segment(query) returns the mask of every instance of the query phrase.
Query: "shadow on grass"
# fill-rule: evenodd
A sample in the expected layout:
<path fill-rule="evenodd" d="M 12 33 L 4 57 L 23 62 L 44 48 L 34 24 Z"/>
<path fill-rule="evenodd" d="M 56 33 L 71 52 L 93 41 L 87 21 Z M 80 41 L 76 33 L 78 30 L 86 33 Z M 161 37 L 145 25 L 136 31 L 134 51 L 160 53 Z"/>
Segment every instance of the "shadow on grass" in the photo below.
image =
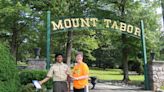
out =
<path fill-rule="evenodd" d="M 122 72 L 122 70 L 120 69 L 105 69 L 94 67 L 90 68 L 92 70 L 96 70 L 105 71 L 109 71 L 118 72 Z"/>
<path fill-rule="evenodd" d="M 144 85 L 144 81 L 140 81 L 132 80 L 127 83 L 125 83 L 121 80 L 99 80 L 96 82 L 101 83 L 108 83 L 108 82 L 112 84 L 113 85 L 117 85 L 115 86 L 122 85 L 129 85 L 134 86 L 143 87 Z"/>
<path fill-rule="evenodd" d="M 89 73 L 91 74 L 102 75 L 102 74 L 105 75 L 118 75 L 122 76 L 122 74 L 114 73 Z"/>

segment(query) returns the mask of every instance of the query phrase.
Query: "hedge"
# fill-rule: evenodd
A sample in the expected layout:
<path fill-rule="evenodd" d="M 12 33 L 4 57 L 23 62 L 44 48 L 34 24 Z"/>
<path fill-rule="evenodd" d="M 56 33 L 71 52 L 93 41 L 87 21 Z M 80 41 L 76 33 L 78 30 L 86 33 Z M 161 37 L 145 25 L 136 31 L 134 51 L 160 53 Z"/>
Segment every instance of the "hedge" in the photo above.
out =
<path fill-rule="evenodd" d="M 16 67 L 16 62 L 10 53 L 8 49 L 8 47 L 7 49 L 4 45 L 0 43 L 0 92 L 20 92 L 18 91 L 19 89 L 20 84 L 18 73 L 18 71 Z"/>
<path fill-rule="evenodd" d="M 32 80 L 39 80 L 39 81 L 44 79 L 47 74 L 47 71 L 45 70 L 23 70 L 21 71 L 20 71 L 19 75 L 21 84 L 24 85 L 29 85 L 27 84 L 32 83 Z M 42 85 L 46 85 L 44 86 L 48 89 L 51 89 L 52 87 L 52 80 L 50 80 L 46 83 Z"/>

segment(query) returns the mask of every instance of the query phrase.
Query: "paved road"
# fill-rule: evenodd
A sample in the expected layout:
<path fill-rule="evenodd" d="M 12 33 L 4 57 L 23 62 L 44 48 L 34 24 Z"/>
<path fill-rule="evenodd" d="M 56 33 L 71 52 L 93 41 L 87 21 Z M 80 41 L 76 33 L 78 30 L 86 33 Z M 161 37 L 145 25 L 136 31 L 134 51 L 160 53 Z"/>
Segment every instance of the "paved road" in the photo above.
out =
<path fill-rule="evenodd" d="M 102 83 L 98 83 L 95 88 L 94 90 L 90 90 L 90 92 L 153 92 L 151 91 L 140 90 L 142 89 L 138 87 L 129 87 L 125 86 L 127 87 L 123 86 L 116 86 Z"/>
<path fill-rule="evenodd" d="M 142 90 L 142 88 L 134 86 L 130 86 L 118 85 L 113 85 L 109 83 L 97 83 L 95 89 L 93 90 L 89 90 L 89 92 L 152 92 L 154 91 L 150 91 Z M 91 88 L 92 86 L 90 83 L 89 87 Z M 51 91 L 53 90 L 49 91 L 47 92 L 53 92 Z M 160 91 L 160 92 L 164 92 L 164 91 Z M 73 92 L 72 89 L 71 92 Z"/>

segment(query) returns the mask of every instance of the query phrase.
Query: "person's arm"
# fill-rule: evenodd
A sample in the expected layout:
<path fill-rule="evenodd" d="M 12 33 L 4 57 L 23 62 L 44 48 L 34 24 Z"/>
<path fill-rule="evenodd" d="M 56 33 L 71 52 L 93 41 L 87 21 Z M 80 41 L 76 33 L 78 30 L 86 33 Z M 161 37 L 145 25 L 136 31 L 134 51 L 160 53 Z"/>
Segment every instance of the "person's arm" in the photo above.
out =
<path fill-rule="evenodd" d="M 67 81 L 69 82 L 71 77 L 71 71 L 69 66 L 67 66 L 67 69 L 65 73 L 66 73 L 67 77 Z"/>
<path fill-rule="evenodd" d="M 46 82 L 51 78 L 47 76 L 47 77 L 40 81 L 39 80 L 40 85 L 44 84 Z"/>
<path fill-rule="evenodd" d="M 71 73 L 70 68 L 68 65 L 67 68 L 66 72 L 67 76 L 68 88 L 68 92 L 70 92 L 71 86 L 71 76 L 70 78 Z"/>
<path fill-rule="evenodd" d="M 84 75 L 86 76 L 74 77 L 73 80 L 79 80 L 88 79 L 90 77 L 88 75 Z"/>
<path fill-rule="evenodd" d="M 67 75 L 68 76 L 72 75 L 71 74 L 71 70 L 69 66 L 67 66 L 67 70 L 65 72 Z"/>
<path fill-rule="evenodd" d="M 52 66 L 47 74 L 47 77 L 40 81 L 39 82 L 41 85 L 48 81 L 53 75 L 53 68 Z"/>

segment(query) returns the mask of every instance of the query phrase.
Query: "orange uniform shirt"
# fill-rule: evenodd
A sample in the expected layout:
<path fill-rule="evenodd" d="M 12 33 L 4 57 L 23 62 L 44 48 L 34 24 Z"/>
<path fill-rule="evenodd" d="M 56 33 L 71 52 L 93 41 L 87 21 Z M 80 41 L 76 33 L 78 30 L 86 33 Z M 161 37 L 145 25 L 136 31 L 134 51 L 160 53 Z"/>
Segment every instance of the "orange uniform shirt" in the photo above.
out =
<path fill-rule="evenodd" d="M 75 76 L 75 78 L 88 75 L 89 77 L 89 69 L 86 63 L 82 62 L 82 63 L 75 65 L 73 69 L 73 74 L 72 74 L 74 78 Z M 73 84 L 74 88 L 79 89 L 84 88 L 87 84 L 88 86 L 88 79 L 84 79 L 80 80 L 77 80 L 73 81 Z"/>

